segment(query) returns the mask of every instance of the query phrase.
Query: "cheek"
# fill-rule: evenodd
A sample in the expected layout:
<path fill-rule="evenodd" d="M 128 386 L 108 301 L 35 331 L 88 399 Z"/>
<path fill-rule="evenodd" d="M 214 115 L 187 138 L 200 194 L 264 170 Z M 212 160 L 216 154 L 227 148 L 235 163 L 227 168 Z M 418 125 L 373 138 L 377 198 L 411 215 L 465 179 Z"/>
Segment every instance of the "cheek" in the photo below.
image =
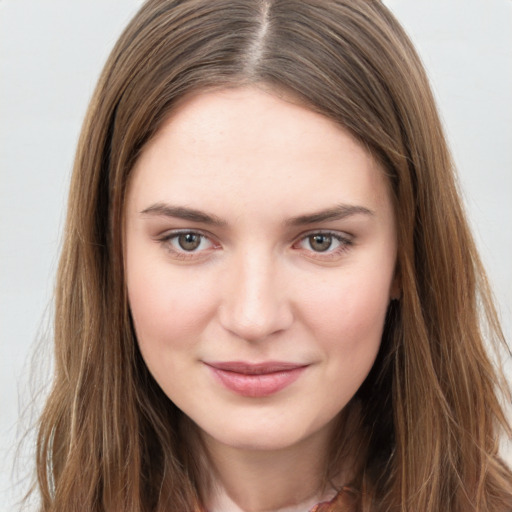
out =
<path fill-rule="evenodd" d="M 186 348 L 200 328 L 207 322 L 213 309 L 214 292 L 204 281 L 196 277 L 187 275 L 183 277 L 183 272 L 174 273 L 164 266 L 160 268 L 153 266 L 152 271 L 144 270 L 150 267 L 139 264 L 135 259 L 127 268 L 127 279 L 129 302 L 136 333 L 141 349 L 148 346 L 157 347 L 172 346 L 173 349 Z"/>
<path fill-rule="evenodd" d="M 213 294 L 208 292 L 208 285 L 203 281 L 199 287 L 200 280 L 180 277 L 181 273 L 174 273 L 169 271 L 168 265 L 163 265 L 159 268 L 154 266 L 151 271 L 139 270 L 152 267 L 141 265 L 134 260 L 132 270 L 127 267 L 127 279 L 129 302 L 137 340 L 142 356 L 150 372 L 167 395 L 172 398 L 179 397 L 190 386 L 194 383 L 194 374 L 190 372 L 190 363 L 195 360 L 196 351 L 201 339 L 201 334 L 210 318 L 214 303 Z"/>
<path fill-rule="evenodd" d="M 306 322 L 316 339 L 331 361 L 330 370 L 333 375 L 338 374 L 341 367 L 347 376 L 351 376 L 356 380 L 364 378 L 371 367 L 380 346 L 387 308 L 389 303 L 389 281 L 366 271 L 338 280 L 333 279 L 327 282 L 319 289 L 313 289 L 304 303 L 308 305 L 302 311 L 309 318 Z"/>

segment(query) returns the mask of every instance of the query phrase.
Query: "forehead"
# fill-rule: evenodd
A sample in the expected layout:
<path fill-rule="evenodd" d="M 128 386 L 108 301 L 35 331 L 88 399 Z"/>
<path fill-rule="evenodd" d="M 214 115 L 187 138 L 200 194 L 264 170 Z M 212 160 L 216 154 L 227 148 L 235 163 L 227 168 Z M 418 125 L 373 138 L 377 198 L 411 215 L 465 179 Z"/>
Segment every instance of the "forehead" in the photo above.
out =
<path fill-rule="evenodd" d="M 359 145 L 349 132 L 326 116 L 316 112 L 296 96 L 281 89 L 271 88 L 262 84 L 257 86 L 222 88 L 207 90 L 187 95 L 180 100 L 149 145 L 163 137 L 173 137 L 177 143 L 200 146 L 202 151 L 207 151 L 209 146 L 215 150 L 219 148 L 219 144 L 229 143 L 227 136 L 236 135 L 237 142 L 244 142 L 244 146 L 240 146 L 241 151 L 251 146 L 254 151 L 263 152 L 269 149 L 273 151 L 291 142 L 301 140 L 302 144 L 307 143 L 306 148 L 316 148 L 320 151 L 319 143 L 320 133 L 325 141 L 326 146 L 335 139 L 343 138 L 352 139 L 354 148 Z M 229 150 L 235 149 L 230 145 Z"/>
<path fill-rule="evenodd" d="M 309 195 L 311 200 L 317 195 L 319 202 L 378 202 L 387 199 L 387 185 L 382 170 L 369 153 L 350 133 L 331 120 L 284 96 L 251 87 L 203 92 L 184 99 L 144 149 L 134 168 L 130 186 L 130 195 L 143 207 L 142 202 L 152 200 L 174 200 L 179 196 L 186 201 L 193 201 L 200 193 L 203 203 L 215 202 L 220 197 L 232 203 L 248 203 L 247 197 L 261 196 L 281 209 Z"/>

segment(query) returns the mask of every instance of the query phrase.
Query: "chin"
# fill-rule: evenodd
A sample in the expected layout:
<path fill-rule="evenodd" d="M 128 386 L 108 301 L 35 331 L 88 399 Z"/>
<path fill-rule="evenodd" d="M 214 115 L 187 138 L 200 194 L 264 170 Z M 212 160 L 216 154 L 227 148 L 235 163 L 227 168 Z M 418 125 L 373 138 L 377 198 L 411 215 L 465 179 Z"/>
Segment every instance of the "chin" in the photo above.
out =
<path fill-rule="evenodd" d="M 301 436 L 286 432 L 265 432 L 250 430 L 246 432 L 237 432 L 230 436 L 219 436 L 214 440 L 218 442 L 237 450 L 250 451 L 266 451 L 270 452 L 275 451 L 284 450 L 299 443 L 301 439 Z"/>
<path fill-rule="evenodd" d="M 298 445 L 303 442 L 322 433 L 322 435 L 334 425 L 334 420 L 319 423 L 306 421 L 302 422 L 296 421 L 282 417 L 280 418 L 268 418 L 258 421 L 231 421 L 229 425 L 219 425 L 215 428 L 200 429 L 210 441 L 239 450 L 256 451 L 272 451 L 283 450 Z"/>

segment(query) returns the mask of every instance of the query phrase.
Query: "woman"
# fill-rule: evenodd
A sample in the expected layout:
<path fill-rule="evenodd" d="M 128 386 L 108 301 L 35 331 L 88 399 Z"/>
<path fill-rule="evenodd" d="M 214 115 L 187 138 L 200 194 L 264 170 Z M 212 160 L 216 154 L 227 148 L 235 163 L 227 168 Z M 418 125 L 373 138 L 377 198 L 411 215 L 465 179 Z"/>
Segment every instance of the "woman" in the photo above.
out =
<path fill-rule="evenodd" d="M 485 352 L 482 332 L 489 332 L 494 343 L 503 341 L 486 282 L 457 194 L 450 158 L 425 73 L 406 35 L 383 5 L 375 1 L 147 1 L 120 38 L 104 70 L 85 121 L 75 165 L 56 298 L 56 377 L 40 426 L 37 461 L 43 510 L 185 510 L 234 511 L 243 510 L 512 511 L 512 474 L 498 456 L 499 434 L 511 433 L 497 395 L 507 388 Z"/>

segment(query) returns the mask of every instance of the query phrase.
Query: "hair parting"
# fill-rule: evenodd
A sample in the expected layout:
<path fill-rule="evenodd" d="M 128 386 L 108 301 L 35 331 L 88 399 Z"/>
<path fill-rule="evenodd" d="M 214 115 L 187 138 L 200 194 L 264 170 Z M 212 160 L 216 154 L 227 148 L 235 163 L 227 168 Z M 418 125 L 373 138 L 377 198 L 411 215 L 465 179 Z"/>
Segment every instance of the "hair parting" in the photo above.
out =
<path fill-rule="evenodd" d="M 455 173 L 425 71 L 409 39 L 388 9 L 378 0 L 148 0 L 118 40 L 104 68 L 85 119 L 75 159 L 62 252 L 55 291 L 55 381 L 39 424 L 37 463 L 42 512 L 80 511 L 163 512 L 167 510 L 199 511 L 208 480 L 200 444 L 184 435 L 183 414 L 165 395 L 146 368 L 137 345 L 129 310 L 124 273 L 124 210 L 126 191 L 137 156 L 183 99 L 208 89 L 252 85 L 265 88 L 321 113 L 350 131 L 382 165 L 389 182 L 398 230 L 397 270 L 402 296 L 389 307 L 381 348 L 373 369 L 347 408 L 333 443 L 325 481 L 329 481 L 345 457 L 356 460 L 354 481 L 347 482 L 355 511 L 366 512 L 510 512 L 512 508 L 512 472 L 497 454 L 500 435 L 512 436 L 512 432 L 499 398 L 512 399 L 504 377 L 488 355 L 487 346 L 506 347 L 485 275 L 461 205 Z"/>

